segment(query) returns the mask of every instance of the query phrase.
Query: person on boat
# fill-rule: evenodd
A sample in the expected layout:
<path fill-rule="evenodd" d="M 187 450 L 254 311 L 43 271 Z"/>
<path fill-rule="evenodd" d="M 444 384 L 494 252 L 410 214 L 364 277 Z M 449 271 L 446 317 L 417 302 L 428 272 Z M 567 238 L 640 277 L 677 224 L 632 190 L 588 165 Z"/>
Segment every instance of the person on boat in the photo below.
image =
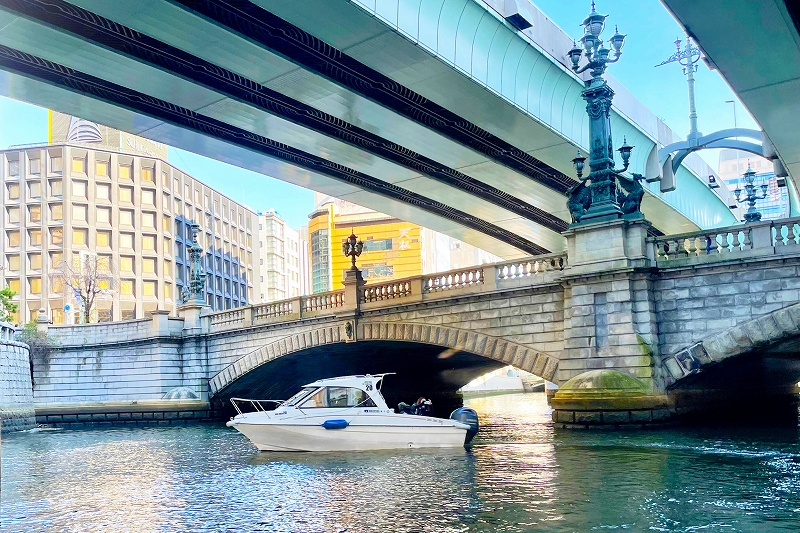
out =
<path fill-rule="evenodd" d="M 398 405 L 398 412 L 402 414 L 410 414 L 422 416 L 432 416 L 433 413 L 432 408 L 432 402 L 423 397 L 419 397 L 415 403 L 411 405 L 401 401 Z"/>
<path fill-rule="evenodd" d="M 420 416 L 432 416 L 432 402 L 423 397 L 419 397 L 416 403 L 412 407 L 413 413 Z"/>

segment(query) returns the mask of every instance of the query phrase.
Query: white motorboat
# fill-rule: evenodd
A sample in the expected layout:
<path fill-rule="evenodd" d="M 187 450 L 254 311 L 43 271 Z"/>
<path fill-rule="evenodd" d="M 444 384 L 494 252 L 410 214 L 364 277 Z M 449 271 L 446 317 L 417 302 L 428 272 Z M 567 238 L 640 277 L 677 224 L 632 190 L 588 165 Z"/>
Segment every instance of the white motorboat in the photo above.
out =
<path fill-rule="evenodd" d="M 230 399 L 238 414 L 226 423 L 250 439 L 260 451 L 341 451 L 464 446 L 470 442 L 478 430 L 477 414 L 470 408 L 456 409 L 449 419 L 393 412 L 387 405 L 379 389 L 386 374 L 338 377 L 320 380 L 307 385 L 290 399 L 283 401 L 234 398 Z M 244 413 L 241 408 L 248 403 L 256 410 Z M 278 406 L 271 411 L 266 408 L 272 401 Z"/>

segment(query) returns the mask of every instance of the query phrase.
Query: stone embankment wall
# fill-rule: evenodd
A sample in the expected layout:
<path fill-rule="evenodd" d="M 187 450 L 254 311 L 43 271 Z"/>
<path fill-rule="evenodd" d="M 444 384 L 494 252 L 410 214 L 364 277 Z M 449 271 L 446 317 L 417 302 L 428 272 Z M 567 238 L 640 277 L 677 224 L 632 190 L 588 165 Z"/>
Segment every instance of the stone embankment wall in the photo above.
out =
<path fill-rule="evenodd" d="M 206 379 L 205 354 L 192 349 L 190 344 L 185 351 L 182 336 L 183 320 L 160 313 L 149 319 L 116 323 L 58 327 L 48 327 L 47 334 L 53 346 L 46 358 L 35 361 L 34 376 L 34 400 L 37 408 L 81 403 L 151 401 L 163 399 L 164 395 L 177 387 L 187 387 L 201 399 L 205 393 Z"/>
<path fill-rule="evenodd" d="M 27 345 L 14 340 L 15 328 L 10 324 L 0 322 L 0 418 L 3 430 L 10 431 L 30 429 L 35 426 L 33 394 L 29 358 L 29 350 Z"/>

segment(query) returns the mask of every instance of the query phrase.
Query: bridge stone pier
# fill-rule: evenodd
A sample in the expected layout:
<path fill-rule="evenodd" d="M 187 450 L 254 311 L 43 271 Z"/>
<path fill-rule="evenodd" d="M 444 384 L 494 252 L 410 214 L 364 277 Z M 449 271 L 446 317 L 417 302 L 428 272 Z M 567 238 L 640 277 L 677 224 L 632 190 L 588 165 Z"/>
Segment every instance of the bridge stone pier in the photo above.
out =
<path fill-rule="evenodd" d="M 34 397 L 39 422 L 60 423 L 71 405 L 94 406 L 119 418 L 129 411 L 169 412 L 171 418 L 215 417 L 231 397 L 287 398 L 298 387 L 319 378 L 352 373 L 397 372 L 387 380 L 384 392 L 389 402 L 432 396 L 442 416 L 457 402 L 456 390 L 484 372 L 510 364 L 560 385 L 552 401 L 554 422 L 563 427 L 646 426 L 690 416 L 718 419 L 726 411 L 740 414 L 743 404 L 762 417 L 796 405 L 800 365 L 800 219 L 763 222 L 667 237 L 648 237 L 649 223 L 640 217 L 577 227 L 566 232 L 568 248 L 562 253 L 374 284 L 347 277 L 345 290 L 213 313 L 195 306 L 185 307 L 178 318 L 159 311 L 146 321 L 48 328 L 55 345 L 46 361 L 36 361 Z"/>

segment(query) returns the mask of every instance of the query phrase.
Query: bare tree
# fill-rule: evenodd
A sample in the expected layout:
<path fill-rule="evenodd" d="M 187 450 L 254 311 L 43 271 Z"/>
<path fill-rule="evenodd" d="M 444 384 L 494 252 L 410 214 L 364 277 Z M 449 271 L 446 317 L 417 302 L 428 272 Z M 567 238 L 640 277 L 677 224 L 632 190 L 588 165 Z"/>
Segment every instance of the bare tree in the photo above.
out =
<path fill-rule="evenodd" d="M 60 281 L 66 291 L 71 292 L 81 307 L 81 313 L 82 323 L 90 323 L 91 315 L 98 300 L 112 296 L 119 286 L 119 278 L 108 256 L 100 256 L 92 252 L 81 252 L 74 256 L 72 261 L 63 261 L 51 275 L 52 281 Z"/>

